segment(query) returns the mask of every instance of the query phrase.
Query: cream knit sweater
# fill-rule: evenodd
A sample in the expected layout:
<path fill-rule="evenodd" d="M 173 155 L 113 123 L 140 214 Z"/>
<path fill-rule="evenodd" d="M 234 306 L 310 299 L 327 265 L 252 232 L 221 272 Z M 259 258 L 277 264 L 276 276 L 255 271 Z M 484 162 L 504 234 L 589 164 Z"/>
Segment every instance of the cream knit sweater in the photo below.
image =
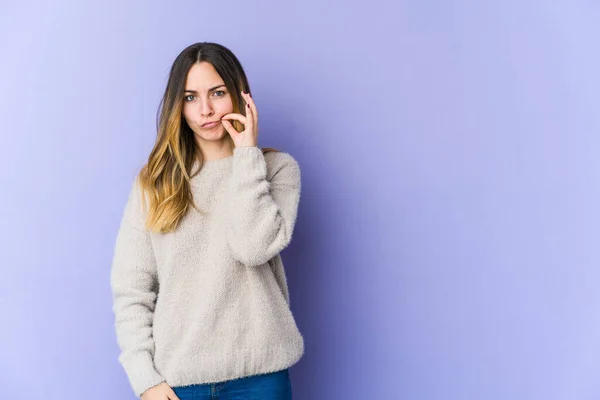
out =
<path fill-rule="evenodd" d="M 291 312 L 286 277 L 280 253 L 290 242 L 296 219 L 300 195 L 300 168 L 289 153 L 277 152 L 263 154 L 259 147 L 236 147 L 232 156 L 206 162 L 190 183 L 197 208 L 210 214 L 203 216 L 191 207 L 174 232 L 163 234 L 147 231 L 144 226 L 145 214 L 141 202 L 141 190 L 134 179 L 117 236 L 110 276 L 117 341 L 121 351 L 118 358 L 126 373 L 133 390 L 138 397 L 147 389 L 162 382 L 175 386 L 216 382 L 284 369 L 296 363 L 304 353 L 304 342 Z"/>

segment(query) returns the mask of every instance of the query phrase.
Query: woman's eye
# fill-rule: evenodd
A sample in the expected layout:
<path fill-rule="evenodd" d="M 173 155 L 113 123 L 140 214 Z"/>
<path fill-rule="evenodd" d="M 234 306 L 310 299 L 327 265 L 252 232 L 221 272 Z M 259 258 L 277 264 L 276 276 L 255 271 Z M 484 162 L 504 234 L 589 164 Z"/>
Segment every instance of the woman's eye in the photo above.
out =
<path fill-rule="evenodd" d="M 189 95 L 185 97 L 185 101 L 193 101 L 189 98 L 195 97 L 193 95 Z"/>
<path fill-rule="evenodd" d="M 217 97 L 221 97 L 226 93 L 223 91 L 216 91 L 213 93 L 217 94 Z"/>

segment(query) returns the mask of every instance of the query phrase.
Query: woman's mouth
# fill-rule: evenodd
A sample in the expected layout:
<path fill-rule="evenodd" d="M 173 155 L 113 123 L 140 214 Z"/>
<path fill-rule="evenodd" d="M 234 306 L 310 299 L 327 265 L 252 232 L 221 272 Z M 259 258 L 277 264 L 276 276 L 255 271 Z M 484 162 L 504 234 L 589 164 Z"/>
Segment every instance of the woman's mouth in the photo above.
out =
<path fill-rule="evenodd" d="M 221 121 L 216 121 L 214 122 L 206 123 L 202 125 L 202 128 L 211 128 L 219 124 L 220 122 Z"/>

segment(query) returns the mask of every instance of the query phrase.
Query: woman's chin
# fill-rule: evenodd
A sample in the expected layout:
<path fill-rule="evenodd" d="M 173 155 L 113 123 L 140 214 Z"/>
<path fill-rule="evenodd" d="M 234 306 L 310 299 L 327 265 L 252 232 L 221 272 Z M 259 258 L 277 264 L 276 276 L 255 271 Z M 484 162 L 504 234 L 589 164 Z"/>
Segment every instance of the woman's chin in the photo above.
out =
<path fill-rule="evenodd" d="M 223 139 L 225 135 L 225 131 L 224 128 L 220 130 L 214 129 L 216 130 L 204 131 L 200 133 L 196 133 L 196 136 L 203 140 L 212 141 Z"/>

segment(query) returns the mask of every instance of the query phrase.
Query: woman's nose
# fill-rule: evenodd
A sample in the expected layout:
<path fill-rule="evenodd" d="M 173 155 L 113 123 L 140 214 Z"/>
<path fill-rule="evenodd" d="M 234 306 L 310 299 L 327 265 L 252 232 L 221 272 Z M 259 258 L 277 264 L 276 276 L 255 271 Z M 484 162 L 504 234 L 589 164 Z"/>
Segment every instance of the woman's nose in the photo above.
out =
<path fill-rule="evenodd" d="M 211 115 L 213 113 L 211 105 L 209 101 L 203 100 L 205 101 L 200 101 L 200 111 L 203 116 Z"/>

